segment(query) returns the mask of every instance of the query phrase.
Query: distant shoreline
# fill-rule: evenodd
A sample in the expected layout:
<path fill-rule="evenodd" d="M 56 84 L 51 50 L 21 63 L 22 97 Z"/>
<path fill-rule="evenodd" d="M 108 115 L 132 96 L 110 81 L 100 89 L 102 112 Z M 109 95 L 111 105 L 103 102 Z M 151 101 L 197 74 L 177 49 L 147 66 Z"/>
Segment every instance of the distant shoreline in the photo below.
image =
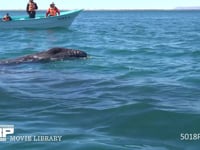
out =
<path fill-rule="evenodd" d="M 196 9 L 192 9 L 191 7 L 191 9 L 187 8 L 177 8 L 173 9 L 84 9 L 84 11 L 200 11 L 200 8 Z M 27 11 L 23 9 L 9 9 L 11 10 L 7 9 L 4 9 L 0 10 L 1 11 Z M 71 10 L 73 9 L 61 9 L 61 11 L 66 11 Z M 44 9 L 40 9 L 42 10 L 37 10 L 40 11 L 47 11 Z"/>

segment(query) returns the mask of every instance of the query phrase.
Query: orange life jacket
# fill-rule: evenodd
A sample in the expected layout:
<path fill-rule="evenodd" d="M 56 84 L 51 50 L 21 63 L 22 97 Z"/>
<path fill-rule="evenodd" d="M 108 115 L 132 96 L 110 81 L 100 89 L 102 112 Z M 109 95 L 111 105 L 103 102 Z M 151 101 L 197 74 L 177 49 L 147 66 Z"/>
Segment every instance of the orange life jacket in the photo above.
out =
<path fill-rule="evenodd" d="M 57 8 L 49 8 L 49 12 L 50 16 L 56 16 L 58 11 Z"/>
<path fill-rule="evenodd" d="M 29 6 L 28 11 L 35 11 L 36 7 L 35 9 L 35 3 L 29 3 Z"/>
<path fill-rule="evenodd" d="M 3 19 L 3 21 L 10 21 L 10 17 L 6 16 L 4 16 Z"/>

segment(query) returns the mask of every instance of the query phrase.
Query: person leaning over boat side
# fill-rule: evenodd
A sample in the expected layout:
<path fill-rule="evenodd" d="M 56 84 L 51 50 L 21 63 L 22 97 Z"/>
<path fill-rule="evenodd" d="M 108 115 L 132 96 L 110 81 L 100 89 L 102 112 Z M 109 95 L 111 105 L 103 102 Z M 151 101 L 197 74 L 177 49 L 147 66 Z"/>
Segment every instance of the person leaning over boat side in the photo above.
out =
<path fill-rule="evenodd" d="M 57 14 L 60 15 L 60 10 L 56 7 L 54 3 L 52 3 L 51 5 L 50 3 L 50 8 L 48 9 L 46 13 L 46 17 L 51 16 L 57 16 Z"/>
<path fill-rule="evenodd" d="M 7 12 L 6 15 L 1 19 L 4 21 L 11 21 L 12 19 Z"/>
<path fill-rule="evenodd" d="M 28 2 L 26 10 L 29 15 L 29 18 L 35 18 L 36 12 L 36 11 L 38 8 L 37 4 L 32 0 L 29 0 L 29 4 Z"/>

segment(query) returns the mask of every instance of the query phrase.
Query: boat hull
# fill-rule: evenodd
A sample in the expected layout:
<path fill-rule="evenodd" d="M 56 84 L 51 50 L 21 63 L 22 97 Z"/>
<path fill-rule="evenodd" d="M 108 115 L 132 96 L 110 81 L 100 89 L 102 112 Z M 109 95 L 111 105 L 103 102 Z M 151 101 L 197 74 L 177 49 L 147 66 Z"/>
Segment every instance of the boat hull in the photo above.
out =
<path fill-rule="evenodd" d="M 47 18 L 43 16 L 39 16 L 34 19 L 26 18 L 28 17 L 23 17 L 13 18 L 13 20 L 11 21 L 0 21 L 0 29 L 24 29 L 28 28 L 35 29 L 55 28 L 60 28 L 58 27 L 64 28 L 68 28 L 72 23 L 76 17 L 82 10 L 70 10 L 72 11 L 62 12 L 60 16 L 47 17 Z"/>

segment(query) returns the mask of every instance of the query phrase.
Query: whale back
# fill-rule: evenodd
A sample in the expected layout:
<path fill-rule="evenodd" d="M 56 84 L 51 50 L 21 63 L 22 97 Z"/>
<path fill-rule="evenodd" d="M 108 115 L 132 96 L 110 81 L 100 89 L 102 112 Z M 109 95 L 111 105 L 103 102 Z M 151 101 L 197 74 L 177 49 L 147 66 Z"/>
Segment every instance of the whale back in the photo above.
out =
<path fill-rule="evenodd" d="M 59 53 L 65 49 L 62 48 L 52 48 L 46 52 L 49 54 L 50 54 L 54 55 L 58 53 Z"/>
<path fill-rule="evenodd" d="M 84 52 L 80 50 L 71 49 L 61 48 L 52 48 L 46 52 L 48 53 L 48 54 L 53 56 L 56 57 L 65 57 L 63 58 L 67 57 L 65 58 L 72 57 L 87 57 L 87 53 Z"/>
<path fill-rule="evenodd" d="M 64 48 L 52 48 L 47 51 L 37 53 L 20 57 L 15 59 L 0 60 L 0 65 L 5 64 L 17 64 L 21 63 L 36 62 L 59 60 L 69 59 L 70 58 L 74 58 L 87 57 L 87 53 L 83 51 L 79 50 L 70 49 Z"/>

